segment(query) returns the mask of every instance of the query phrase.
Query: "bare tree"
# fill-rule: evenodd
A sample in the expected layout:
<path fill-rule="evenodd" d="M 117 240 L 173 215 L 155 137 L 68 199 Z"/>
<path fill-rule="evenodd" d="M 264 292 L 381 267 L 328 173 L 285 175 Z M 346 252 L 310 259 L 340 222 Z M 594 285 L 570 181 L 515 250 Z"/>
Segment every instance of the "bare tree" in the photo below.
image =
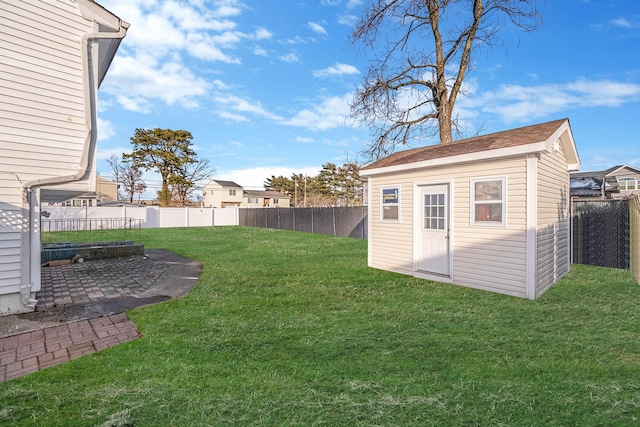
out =
<path fill-rule="evenodd" d="M 175 170 L 169 180 L 173 196 L 174 203 L 180 206 L 184 205 L 192 194 L 197 190 L 201 188 L 213 175 L 215 171 L 209 164 L 209 160 L 202 158 L 194 158 L 192 162 L 185 163 L 180 167 Z"/>
<path fill-rule="evenodd" d="M 399 145 L 407 145 L 418 138 L 439 136 L 441 144 L 453 141 L 453 129 L 457 129 L 453 112 L 456 99 L 461 92 L 463 82 L 472 65 L 472 54 L 480 45 L 493 46 L 498 32 L 504 24 L 511 23 L 522 30 L 531 31 L 538 27 L 539 17 L 535 0 L 370 0 L 352 35 L 352 41 L 374 49 L 382 42 L 381 54 L 372 61 L 362 84 L 358 89 L 351 105 L 352 116 L 369 127 L 376 138 L 365 152 L 371 158 L 380 158 L 392 152 Z"/>
<path fill-rule="evenodd" d="M 112 169 L 115 181 L 118 185 L 118 195 L 120 198 L 120 190 L 124 190 L 123 191 L 129 201 L 132 202 L 135 194 L 142 194 L 146 189 L 146 185 L 142 178 L 142 171 L 138 168 L 134 167 L 129 161 L 120 160 L 115 154 L 106 159 Z"/>

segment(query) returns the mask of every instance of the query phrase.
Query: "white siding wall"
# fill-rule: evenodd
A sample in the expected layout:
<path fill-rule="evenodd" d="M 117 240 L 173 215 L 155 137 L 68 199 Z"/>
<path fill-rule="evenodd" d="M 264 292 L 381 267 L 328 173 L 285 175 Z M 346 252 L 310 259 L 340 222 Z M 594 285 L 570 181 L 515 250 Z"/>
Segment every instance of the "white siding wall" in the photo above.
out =
<path fill-rule="evenodd" d="M 536 298 L 540 295 L 561 277 L 569 271 L 570 262 L 569 197 L 569 175 L 566 158 L 560 145 L 560 150 L 552 153 L 543 152 L 538 163 L 538 207 L 536 277 Z"/>
<path fill-rule="evenodd" d="M 2 151 L 0 158 L 0 295 L 17 291 L 20 283 L 20 258 L 28 259 L 28 254 L 21 254 L 22 212 L 21 183 L 34 179 L 75 173 L 85 142 L 85 110 L 80 49 L 80 36 L 91 30 L 90 23 L 80 17 L 78 9 L 73 2 L 57 0 L 0 1 L 0 43 L 2 50 L 0 57 L 0 147 Z"/>
<path fill-rule="evenodd" d="M 526 282 L 526 161 L 523 157 L 424 169 L 383 176 L 374 176 L 371 181 L 371 210 L 369 242 L 370 266 L 406 274 L 413 274 L 413 189 L 415 183 L 430 182 L 451 182 L 452 200 L 451 254 L 453 262 L 452 279 L 455 284 L 512 295 L 524 297 Z M 505 176 L 507 188 L 506 226 L 470 225 L 470 179 Z M 381 222 L 379 214 L 380 198 L 380 187 L 400 185 L 401 222 L 397 223 Z"/>

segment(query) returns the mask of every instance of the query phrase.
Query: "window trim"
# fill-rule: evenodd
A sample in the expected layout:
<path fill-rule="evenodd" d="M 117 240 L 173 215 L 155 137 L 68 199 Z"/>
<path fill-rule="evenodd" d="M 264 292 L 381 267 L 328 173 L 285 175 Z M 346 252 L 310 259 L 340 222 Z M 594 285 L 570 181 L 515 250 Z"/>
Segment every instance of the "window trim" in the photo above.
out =
<path fill-rule="evenodd" d="M 478 226 L 497 227 L 503 227 L 507 225 L 507 180 L 505 176 L 500 177 L 488 177 L 474 178 L 470 179 L 470 192 L 469 190 L 470 198 L 470 225 Z M 489 182 L 492 181 L 501 181 L 502 195 L 501 200 L 492 200 L 484 202 L 475 200 L 475 191 L 476 183 L 483 182 Z M 501 217 L 501 221 L 479 221 L 475 219 L 476 205 L 479 204 L 495 204 L 498 203 L 502 203 Z"/>
<path fill-rule="evenodd" d="M 620 191 L 633 191 L 638 190 L 638 180 L 632 177 L 624 177 L 618 179 L 618 187 Z M 629 189 L 627 184 L 631 182 L 635 183 L 634 184 L 634 188 Z M 624 188 L 620 187 L 622 182 L 624 182 L 625 183 Z"/>
<path fill-rule="evenodd" d="M 385 186 L 380 188 L 380 211 L 379 213 L 381 222 L 400 222 L 401 214 L 400 210 L 401 192 L 401 188 L 398 184 L 398 186 Z M 385 190 L 396 190 L 396 202 L 392 203 L 385 203 L 384 198 L 384 194 Z M 397 218 L 385 218 L 384 215 L 385 207 L 391 207 L 395 206 L 397 209 Z"/>

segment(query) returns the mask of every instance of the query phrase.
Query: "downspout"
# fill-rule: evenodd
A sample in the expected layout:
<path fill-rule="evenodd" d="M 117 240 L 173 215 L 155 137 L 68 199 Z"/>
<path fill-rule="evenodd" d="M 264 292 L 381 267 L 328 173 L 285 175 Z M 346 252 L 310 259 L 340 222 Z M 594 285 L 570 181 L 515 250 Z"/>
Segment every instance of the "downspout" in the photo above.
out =
<path fill-rule="evenodd" d="M 26 223 L 27 231 L 22 237 L 23 248 L 27 249 L 23 253 L 31 254 L 32 246 L 31 237 L 34 219 L 32 213 L 33 191 L 41 186 L 57 185 L 82 180 L 90 170 L 97 141 L 97 131 L 94 120 L 97 104 L 96 99 L 97 85 L 94 79 L 95 72 L 89 65 L 89 52 L 90 44 L 93 40 L 104 39 L 121 39 L 125 37 L 128 24 L 119 20 L 119 32 L 94 32 L 84 34 L 81 38 L 81 46 L 83 74 L 89 78 L 84 79 L 85 111 L 85 122 L 87 129 L 87 135 L 77 172 L 71 175 L 51 177 L 31 180 L 22 185 L 23 199 L 23 205 L 27 205 L 27 219 Z M 30 308 L 34 308 L 38 300 L 31 298 L 32 279 L 30 262 L 23 275 L 23 283 L 20 287 L 21 303 Z"/>

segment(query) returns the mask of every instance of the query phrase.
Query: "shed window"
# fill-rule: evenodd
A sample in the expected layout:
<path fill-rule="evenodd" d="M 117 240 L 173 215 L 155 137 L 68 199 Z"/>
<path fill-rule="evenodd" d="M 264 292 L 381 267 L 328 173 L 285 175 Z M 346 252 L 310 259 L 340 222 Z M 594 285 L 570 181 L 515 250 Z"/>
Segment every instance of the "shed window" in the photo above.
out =
<path fill-rule="evenodd" d="M 619 191 L 620 190 L 635 190 L 637 187 L 636 179 L 632 178 L 622 178 L 618 180 Z"/>
<path fill-rule="evenodd" d="M 506 178 L 492 178 L 490 179 L 477 179 L 471 180 L 471 194 L 472 216 L 471 220 L 472 224 L 493 225 L 504 225 L 506 222 Z"/>
<path fill-rule="evenodd" d="M 392 188 L 383 188 L 381 196 L 382 201 L 381 206 L 381 220 L 393 220 L 397 221 L 399 218 L 399 187 L 394 187 Z"/>

